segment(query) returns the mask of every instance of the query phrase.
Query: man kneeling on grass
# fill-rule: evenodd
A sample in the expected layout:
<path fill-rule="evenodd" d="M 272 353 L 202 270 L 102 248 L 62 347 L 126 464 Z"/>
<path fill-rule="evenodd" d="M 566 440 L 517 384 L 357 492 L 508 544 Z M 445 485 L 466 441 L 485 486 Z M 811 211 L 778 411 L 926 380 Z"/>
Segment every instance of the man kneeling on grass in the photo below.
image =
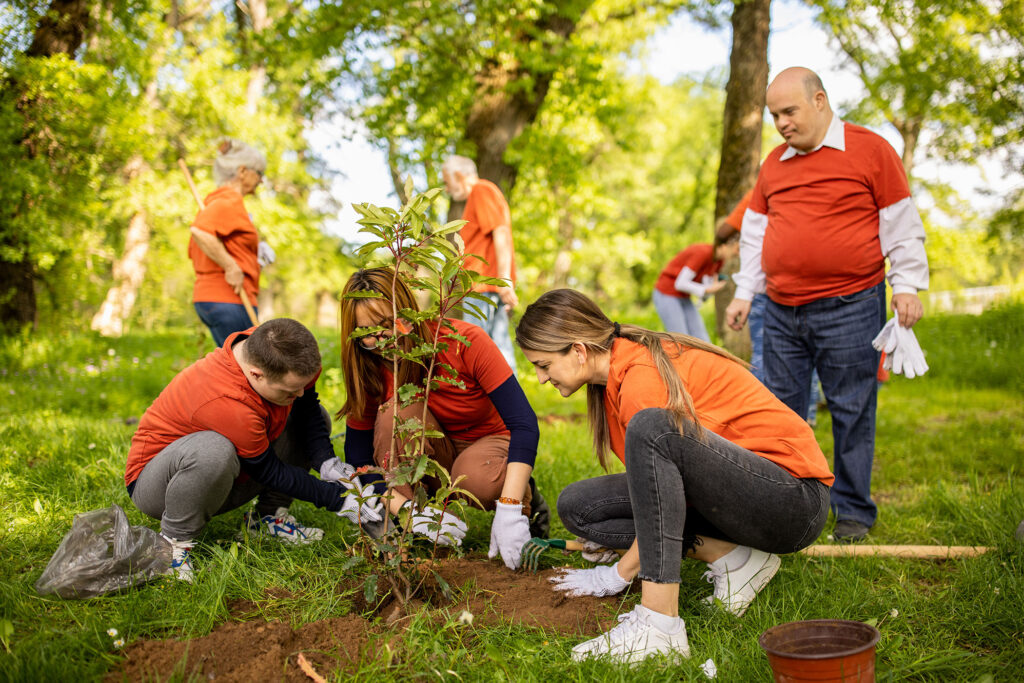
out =
<path fill-rule="evenodd" d="M 366 498 L 361 506 L 350 490 L 364 491 L 354 473 L 334 456 L 330 438 L 330 417 L 320 404 L 314 387 L 321 370 L 321 359 L 315 338 L 302 324 L 283 317 L 229 336 L 223 346 L 180 372 L 146 411 L 133 438 L 126 466 L 125 481 L 129 495 L 138 509 L 161 522 L 161 532 L 174 548 L 170 574 L 191 582 L 193 570 L 189 554 L 194 540 L 212 516 L 236 509 L 256 497 L 256 513 L 245 513 L 247 531 L 294 543 L 306 543 L 322 539 L 323 530 L 300 525 L 287 511 L 292 499 L 299 498 L 347 517 L 352 523 L 382 520 L 376 498 Z M 310 466 L 321 472 L 321 480 L 309 474 Z M 371 485 L 363 493 L 372 494 Z"/>

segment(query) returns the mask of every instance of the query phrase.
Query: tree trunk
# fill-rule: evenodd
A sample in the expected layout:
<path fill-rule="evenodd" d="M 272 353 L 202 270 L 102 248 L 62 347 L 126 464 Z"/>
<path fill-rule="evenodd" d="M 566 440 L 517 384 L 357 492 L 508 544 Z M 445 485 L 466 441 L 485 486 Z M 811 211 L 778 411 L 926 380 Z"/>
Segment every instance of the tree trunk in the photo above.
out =
<path fill-rule="evenodd" d="M 908 119 L 895 119 L 890 121 L 900 134 L 904 144 L 902 159 L 905 172 L 910 178 L 914 167 L 914 158 L 922 127 L 923 121 L 921 117 L 915 117 Z"/>
<path fill-rule="evenodd" d="M 100 309 L 94 316 L 91 323 L 91 328 L 104 336 L 121 336 L 124 331 L 124 322 L 130 314 L 135 302 L 138 290 L 146 273 L 145 258 L 149 248 L 150 232 L 145 211 L 140 210 L 132 217 L 126 237 L 124 252 L 121 259 L 114 265 L 113 274 L 117 284 L 108 291 L 106 298 Z"/>
<path fill-rule="evenodd" d="M 261 63 L 253 63 L 250 67 L 250 75 L 247 90 L 247 111 L 250 115 L 254 115 L 258 112 L 261 101 L 264 95 L 266 80 L 266 67 Z M 253 35 L 260 35 L 270 24 L 267 8 L 266 0 L 248 0 Z"/>
<path fill-rule="evenodd" d="M 19 235 L 8 234 L 0 237 L 0 246 L 4 252 L 23 253 L 22 260 L 15 262 L 4 260 L 0 261 L 0 325 L 6 330 L 13 331 L 27 325 L 34 325 L 36 316 L 35 274 L 34 267 L 27 254 L 23 240 Z"/>
<path fill-rule="evenodd" d="M 491 61 L 476 77 L 476 98 L 467 118 L 465 138 L 475 144 L 478 172 L 480 176 L 497 184 L 508 198 L 515 184 L 517 170 L 504 161 L 504 154 L 508 146 L 536 117 L 549 89 L 554 73 L 550 68 L 531 72 L 520 64 Z M 555 12 L 541 20 L 533 33 L 519 36 L 523 42 L 536 41 L 536 35 L 549 36 L 552 43 L 563 42 L 576 30 L 578 17 L 586 8 L 576 8 L 579 13 L 570 18 Z"/>
<path fill-rule="evenodd" d="M 339 323 L 339 301 L 336 294 L 325 289 L 317 292 L 316 297 L 317 302 L 316 315 L 317 326 L 324 328 L 337 328 Z"/>
<path fill-rule="evenodd" d="M 36 27 L 32 43 L 25 53 L 29 57 L 48 57 L 63 53 L 72 58 L 82 43 L 90 27 L 91 3 L 87 0 L 52 0 L 48 11 L 39 21 Z"/>
<path fill-rule="evenodd" d="M 732 210 L 742 197 L 755 184 L 760 163 L 763 116 L 768 73 L 767 48 L 770 25 L 770 0 L 748 0 L 735 3 L 732 15 L 733 38 L 730 59 L 730 73 L 726 89 L 726 99 L 723 120 L 723 138 L 716 199 L 716 224 Z M 724 310 L 732 299 L 735 288 L 730 278 L 727 286 L 718 292 L 715 297 L 717 327 L 724 346 L 736 355 L 749 358 L 750 352 L 749 328 L 736 332 L 724 325 Z M 730 274 L 738 269 L 738 258 L 723 268 L 723 272 Z"/>

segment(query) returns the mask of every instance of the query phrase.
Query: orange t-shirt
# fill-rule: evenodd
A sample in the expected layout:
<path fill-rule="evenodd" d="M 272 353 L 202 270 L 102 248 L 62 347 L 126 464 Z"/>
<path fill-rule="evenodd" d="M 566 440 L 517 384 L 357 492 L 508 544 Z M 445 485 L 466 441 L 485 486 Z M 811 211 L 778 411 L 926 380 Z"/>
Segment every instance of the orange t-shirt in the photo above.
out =
<path fill-rule="evenodd" d="M 901 158 L 884 138 L 862 127 L 845 123 L 845 151 L 829 147 L 780 161 L 788 145 L 782 144 L 770 153 L 761 169 L 750 205 L 751 211 L 768 216 L 762 251 L 762 266 L 767 282 L 767 294 L 774 301 L 785 306 L 796 306 L 820 299 L 857 293 L 883 281 L 885 270 L 879 235 L 879 211 L 911 196 Z"/>
<path fill-rule="evenodd" d="M 496 389 L 512 376 L 511 368 L 491 338 L 478 326 L 459 320 L 451 320 L 459 334 L 469 341 L 469 347 L 443 333 L 441 340 L 449 347 L 436 355 L 437 362 L 449 365 L 457 372 L 457 380 L 466 384 L 464 389 L 441 380 L 431 391 L 428 401 L 429 409 L 450 438 L 467 441 L 474 441 L 488 435 L 509 433 L 488 394 Z M 350 414 L 346 425 L 361 430 L 373 430 L 380 402 L 369 402 L 361 419 Z M 381 402 L 386 402 L 391 396 L 391 363 L 384 362 L 381 367 L 387 394 Z M 437 371 L 439 377 L 451 377 L 450 373 L 443 369 Z M 437 322 L 427 324 L 431 333 L 437 328 Z"/>
<path fill-rule="evenodd" d="M 695 272 L 694 280 L 700 284 L 705 276 L 713 276 L 717 274 L 723 265 L 722 261 L 714 259 L 714 246 L 710 244 L 695 244 L 679 252 L 668 264 L 660 274 L 655 287 L 661 293 L 679 298 L 691 298 L 690 294 L 675 289 L 675 281 L 684 267 L 688 267 Z"/>
<path fill-rule="evenodd" d="M 725 218 L 725 222 L 737 231 L 741 231 L 743 216 L 749 206 L 753 192 L 753 188 L 747 191 L 729 215 Z"/>
<path fill-rule="evenodd" d="M 472 256 L 466 259 L 465 265 L 467 269 L 476 271 L 485 276 L 498 278 L 496 250 L 492 233 L 497 226 L 504 225 L 511 228 L 510 209 L 499 188 L 494 183 L 480 178 L 469 193 L 462 219 L 468 221 L 459 231 L 465 246 L 465 253 L 480 256 L 486 263 Z M 514 246 L 512 252 L 511 280 L 514 287 L 516 280 Z M 479 291 L 496 291 L 497 287 L 490 285 L 482 285 L 476 288 Z"/>
<path fill-rule="evenodd" d="M 695 348 L 685 348 L 672 362 L 693 402 L 699 422 L 703 427 L 729 441 L 775 463 L 797 478 L 814 478 L 830 486 L 834 477 L 810 427 L 740 364 L 712 353 Z M 658 372 L 654 359 L 645 347 L 625 339 L 616 339 L 613 345 L 604 401 L 611 447 L 620 460 L 625 461 L 625 431 L 636 412 L 649 408 L 665 408 L 668 401 L 668 391 Z M 665 344 L 672 356 L 675 352 L 671 344 Z"/>
<path fill-rule="evenodd" d="M 228 253 L 242 269 L 244 276 L 244 289 L 255 306 L 259 287 L 260 268 L 257 256 L 258 252 L 259 236 L 244 206 L 242 195 L 232 188 L 220 186 L 205 198 L 205 208 L 199 212 L 193 222 L 194 227 L 214 235 L 223 243 Z M 241 303 L 241 299 L 227 283 L 224 278 L 225 271 L 199 248 L 194 239 L 190 237 L 189 252 L 196 275 L 193 297 L 193 302 Z"/>
<path fill-rule="evenodd" d="M 236 342 L 248 337 L 255 328 L 231 334 L 222 346 L 186 368 L 173 378 L 143 415 L 131 443 L 126 465 L 125 485 L 135 481 L 147 463 L 171 443 L 184 436 L 201 431 L 215 431 L 233 443 L 240 458 L 251 458 L 261 455 L 283 431 L 292 406 L 280 406 L 266 401 L 252 388 L 235 358 L 232 348 Z M 307 388 L 315 386 L 316 378 Z"/>

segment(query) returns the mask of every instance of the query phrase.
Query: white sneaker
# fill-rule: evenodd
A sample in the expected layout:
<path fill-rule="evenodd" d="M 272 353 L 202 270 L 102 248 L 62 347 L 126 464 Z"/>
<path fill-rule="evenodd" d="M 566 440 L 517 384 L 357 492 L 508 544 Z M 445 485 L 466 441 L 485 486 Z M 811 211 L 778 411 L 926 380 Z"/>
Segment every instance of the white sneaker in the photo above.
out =
<path fill-rule="evenodd" d="M 776 555 L 751 548 L 749 560 L 741 567 L 730 572 L 708 563 L 709 570 L 703 576 L 714 585 L 714 592 L 704 600 L 712 606 L 718 602 L 725 610 L 738 617 L 742 616 L 759 591 L 768 583 L 778 570 L 781 564 L 780 558 Z"/>
<path fill-rule="evenodd" d="M 190 555 L 193 545 L 191 540 L 175 540 L 163 534 L 160 535 L 171 545 L 172 551 L 172 560 L 166 574 L 172 576 L 177 579 L 190 583 L 194 581 L 194 571 Z"/>
<path fill-rule="evenodd" d="M 251 512 L 244 515 L 247 533 L 275 538 L 287 543 L 298 544 L 306 544 L 321 540 L 324 533 L 322 529 L 304 526 L 298 523 L 295 517 L 290 514 L 287 508 L 279 506 L 274 515 L 266 515 L 260 518 Z"/>
<path fill-rule="evenodd" d="M 582 661 L 590 657 L 608 657 L 616 661 L 627 663 L 639 662 L 651 655 L 663 654 L 668 656 L 678 654 L 685 658 L 691 656 L 684 621 L 678 617 L 679 629 L 676 633 L 666 633 L 650 622 L 649 616 L 652 612 L 639 604 L 634 610 L 618 616 L 619 624 L 604 634 L 574 647 L 572 651 L 573 660 Z"/>

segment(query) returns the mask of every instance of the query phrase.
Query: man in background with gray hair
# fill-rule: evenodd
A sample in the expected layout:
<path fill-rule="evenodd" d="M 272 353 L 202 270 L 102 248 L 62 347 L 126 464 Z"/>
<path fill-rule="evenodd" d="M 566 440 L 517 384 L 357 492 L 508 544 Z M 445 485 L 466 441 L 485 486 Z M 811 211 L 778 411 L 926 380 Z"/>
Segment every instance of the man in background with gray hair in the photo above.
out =
<path fill-rule="evenodd" d="M 515 290 L 515 263 L 509 206 L 500 189 L 493 183 L 479 177 L 475 163 L 467 157 L 452 155 L 443 163 L 442 172 L 446 190 L 453 200 L 466 202 L 462 218 L 468 222 L 460 231 L 466 254 L 474 255 L 466 259 L 466 267 L 488 277 L 501 278 L 508 282 L 509 286 L 479 285 L 476 290 L 490 298 L 492 306 L 481 305 L 483 319 L 468 313 L 466 320 L 482 327 L 494 341 L 515 373 L 516 365 L 510 333 L 509 313 L 519 303 Z"/>

